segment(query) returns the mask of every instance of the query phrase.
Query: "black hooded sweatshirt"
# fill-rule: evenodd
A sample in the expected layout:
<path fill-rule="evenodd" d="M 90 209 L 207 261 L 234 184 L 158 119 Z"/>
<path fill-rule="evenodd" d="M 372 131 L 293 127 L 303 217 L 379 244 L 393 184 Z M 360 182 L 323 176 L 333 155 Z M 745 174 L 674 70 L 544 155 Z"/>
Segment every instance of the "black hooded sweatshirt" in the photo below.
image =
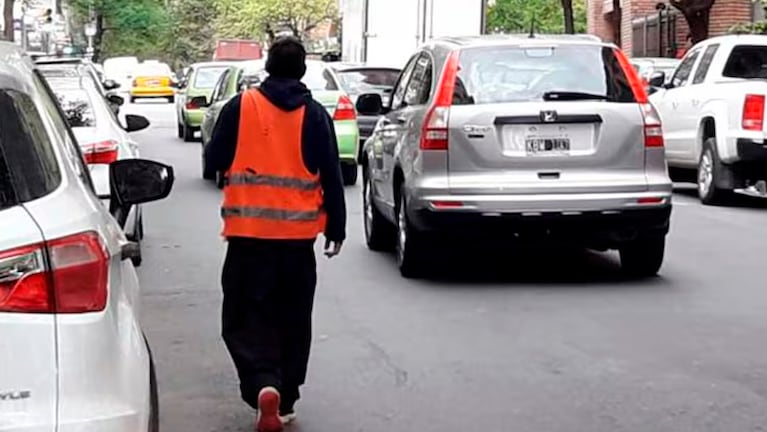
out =
<path fill-rule="evenodd" d="M 302 153 L 305 166 L 312 173 L 319 174 L 327 220 L 325 236 L 328 240 L 339 242 L 345 240 L 346 211 L 343 185 L 340 167 L 338 148 L 332 120 L 323 106 L 312 98 L 310 91 L 299 80 L 273 78 L 269 77 L 260 86 L 261 93 L 275 106 L 288 112 L 305 107 L 302 136 Z M 234 160 L 238 138 L 240 119 L 241 96 L 237 95 L 222 108 L 204 156 L 207 166 L 218 172 L 227 172 Z"/>

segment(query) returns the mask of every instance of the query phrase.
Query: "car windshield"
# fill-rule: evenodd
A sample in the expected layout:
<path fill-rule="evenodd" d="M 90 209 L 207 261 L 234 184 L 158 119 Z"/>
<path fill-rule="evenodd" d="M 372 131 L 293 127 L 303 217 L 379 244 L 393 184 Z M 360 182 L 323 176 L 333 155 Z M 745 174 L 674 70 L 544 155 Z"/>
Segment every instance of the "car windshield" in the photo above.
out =
<path fill-rule="evenodd" d="M 205 67 L 201 68 L 197 71 L 193 85 L 194 88 L 203 89 L 210 89 L 214 88 L 220 77 L 227 68 L 225 67 Z"/>
<path fill-rule="evenodd" d="M 93 105 L 86 91 L 81 89 L 62 89 L 54 87 L 54 91 L 65 115 L 70 127 L 92 127 L 96 126 L 96 119 Z"/>
<path fill-rule="evenodd" d="M 767 79 L 767 46 L 758 46 L 742 45 L 734 47 L 726 64 L 723 72 L 723 76 L 732 78 L 755 79 Z"/>
<path fill-rule="evenodd" d="M 339 90 L 338 85 L 332 75 L 322 65 L 307 64 L 307 71 L 302 81 L 310 90 L 317 91 L 332 91 Z"/>
<path fill-rule="evenodd" d="M 337 74 L 341 84 L 345 91 L 352 95 L 356 96 L 365 93 L 382 93 L 386 89 L 393 88 L 401 71 L 394 69 L 370 69 L 354 69 L 342 71 L 338 71 Z"/>
<path fill-rule="evenodd" d="M 487 47 L 467 49 L 462 52 L 454 97 L 454 104 L 486 104 L 543 100 L 546 94 L 561 92 L 589 94 L 614 102 L 635 102 L 633 92 L 612 48 L 593 45 L 564 45 L 560 46 L 524 47 Z"/>

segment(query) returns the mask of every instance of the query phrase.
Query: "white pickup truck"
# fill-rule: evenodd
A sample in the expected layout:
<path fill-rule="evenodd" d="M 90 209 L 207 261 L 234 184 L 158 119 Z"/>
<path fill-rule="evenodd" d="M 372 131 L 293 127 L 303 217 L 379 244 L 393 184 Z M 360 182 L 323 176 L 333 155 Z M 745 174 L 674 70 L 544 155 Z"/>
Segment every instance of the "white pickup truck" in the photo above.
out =
<path fill-rule="evenodd" d="M 691 48 L 666 84 L 664 73 L 656 73 L 649 81 L 655 91 L 649 98 L 662 118 L 668 163 L 672 179 L 680 181 L 696 178 L 700 199 L 706 204 L 720 203 L 733 193 L 767 197 L 767 131 L 765 127 L 765 98 L 767 94 L 767 36 L 747 35 L 732 35 L 709 39 Z"/>

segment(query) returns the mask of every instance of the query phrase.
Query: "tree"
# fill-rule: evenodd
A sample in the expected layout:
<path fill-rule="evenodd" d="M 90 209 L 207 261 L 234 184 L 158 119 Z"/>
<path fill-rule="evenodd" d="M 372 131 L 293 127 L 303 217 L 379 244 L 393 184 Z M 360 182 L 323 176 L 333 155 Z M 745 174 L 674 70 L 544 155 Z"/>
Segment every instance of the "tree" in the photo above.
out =
<path fill-rule="evenodd" d="M 522 33 L 528 32 L 534 20 L 536 33 L 563 33 L 566 29 L 563 21 L 563 2 L 568 1 L 572 6 L 573 33 L 583 33 L 586 29 L 586 0 L 496 0 L 495 4 L 491 5 L 488 9 L 487 23 L 489 32 Z"/>
<path fill-rule="evenodd" d="M 4 0 L 3 5 L 3 11 L 4 27 L 3 38 L 8 41 L 13 41 L 14 39 L 13 11 L 14 7 L 14 0 Z"/>
<path fill-rule="evenodd" d="M 310 31 L 325 20 L 337 18 L 337 0 L 216 0 L 218 16 L 217 25 L 220 35 L 232 37 L 261 38 L 264 34 L 270 39 L 283 32 L 287 32 L 301 39 Z"/>
<path fill-rule="evenodd" d="M 684 16 L 690 30 L 691 40 L 693 44 L 703 41 L 708 37 L 710 17 L 710 11 L 716 0 L 670 0 L 670 4 L 680 11 Z"/>
<path fill-rule="evenodd" d="M 175 67 L 186 65 L 211 58 L 215 42 L 215 31 L 216 11 L 213 0 L 175 0 L 171 6 L 170 12 L 171 20 L 167 53 Z"/>
<path fill-rule="evenodd" d="M 565 33 L 570 34 L 574 34 L 575 32 L 574 17 L 573 4 L 572 0 L 561 0 L 562 7 L 564 16 L 564 25 Z"/>

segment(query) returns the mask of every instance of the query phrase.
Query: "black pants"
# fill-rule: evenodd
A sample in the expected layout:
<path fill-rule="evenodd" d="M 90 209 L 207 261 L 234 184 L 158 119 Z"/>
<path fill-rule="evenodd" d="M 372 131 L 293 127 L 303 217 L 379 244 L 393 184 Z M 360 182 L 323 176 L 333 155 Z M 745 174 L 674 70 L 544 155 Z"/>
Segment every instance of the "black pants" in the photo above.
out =
<path fill-rule="evenodd" d="M 314 241 L 265 240 L 234 238 L 229 240 L 222 280 L 224 294 L 223 311 L 223 337 L 238 372 L 242 397 L 252 408 L 257 408 L 258 394 L 263 387 L 273 386 L 281 392 L 283 409 L 291 408 L 300 397 L 299 388 L 305 381 L 311 343 L 312 312 L 316 281 L 316 261 L 314 251 Z"/>

